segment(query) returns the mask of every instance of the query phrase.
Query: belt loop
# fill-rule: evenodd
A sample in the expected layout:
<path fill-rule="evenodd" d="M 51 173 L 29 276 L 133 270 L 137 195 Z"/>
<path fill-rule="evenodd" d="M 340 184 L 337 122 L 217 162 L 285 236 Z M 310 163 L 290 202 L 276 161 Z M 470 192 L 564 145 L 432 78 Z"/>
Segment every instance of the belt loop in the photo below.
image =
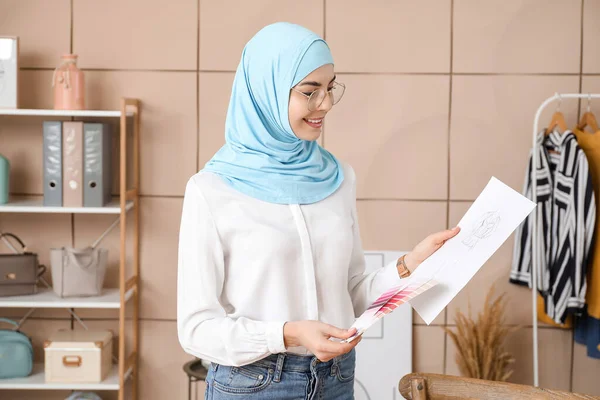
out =
<path fill-rule="evenodd" d="M 330 371 L 330 375 L 333 376 L 335 376 L 339 368 L 340 358 L 342 356 L 336 356 L 338 357 L 334 357 L 332 361 L 333 361 Z"/>
<path fill-rule="evenodd" d="M 334 357 L 333 360 L 333 366 L 338 366 L 343 355 L 341 355 Z"/>
<path fill-rule="evenodd" d="M 285 356 L 284 352 L 277 355 L 278 356 L 275 369 L 273 381 L 276 382 L 280 382 L 281 375 L 283 367 Z"/>

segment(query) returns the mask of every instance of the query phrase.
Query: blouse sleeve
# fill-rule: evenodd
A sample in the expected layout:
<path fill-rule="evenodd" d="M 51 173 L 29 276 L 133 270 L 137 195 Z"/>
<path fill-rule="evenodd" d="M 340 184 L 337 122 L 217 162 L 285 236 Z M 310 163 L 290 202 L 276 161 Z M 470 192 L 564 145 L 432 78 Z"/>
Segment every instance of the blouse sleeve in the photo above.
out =
<path fill-rule="evenodd" d="M 367 308 L 374 301 L 389 288 L 400 285 L 401 281 L 396 265 L 396 260 L 383 267 L 376 270 L 368 274 L 366 272 L 366 264 L 361 239 L 356 204 L 356 179 L 353 179 L 352 213 L 353 225 L 353 248 L 350 262 L 349 271 L 348 289 L 351 297 L 354 309 L 355 317 L 359 317 Z"/>
<path fill-rule="evenodd" d="M 178 338 L 182 347 L 187 353 L 205 360 L 225 365 L 239 366 L 251 363 L 270 354 L 286 351 L 283 338 L 283 328 L 285 321 L 269 322 L 257 321 L 246 318 L 229 318 L 219 301 L 224 282 L 224 254 L 214 220 L 209 210 L 208 205 L 193 177 L 187 184 L 184 197 L 179 236 L 178 255 L 177 300 L 177 320 Z"/>

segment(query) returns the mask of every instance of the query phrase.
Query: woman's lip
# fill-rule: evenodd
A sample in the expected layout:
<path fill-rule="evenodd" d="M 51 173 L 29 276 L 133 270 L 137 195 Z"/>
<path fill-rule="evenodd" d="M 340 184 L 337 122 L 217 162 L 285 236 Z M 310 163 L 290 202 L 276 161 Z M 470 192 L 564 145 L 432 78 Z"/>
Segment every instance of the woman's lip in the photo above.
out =
<path fill-rule="evenodd" d="M 324 118 L 325 117 L 314 117 L 310 118 L 303 118 L 304 120 L 309 121 L 315 123 L 322 122 Z"/>
<path fill-rule="evenodd" d="M 321 122 L 315 123 L 316 122 L 311 122 L 307 119 L 304 119 L 304 122 L 308 124 L 306 125 L 312 126 L 310 127 L 315 128 L 317 129 L 322 127 L 323 122 L 323 118 L 319 119 L 310 119 L 313 120 L 318 120 Z"/>

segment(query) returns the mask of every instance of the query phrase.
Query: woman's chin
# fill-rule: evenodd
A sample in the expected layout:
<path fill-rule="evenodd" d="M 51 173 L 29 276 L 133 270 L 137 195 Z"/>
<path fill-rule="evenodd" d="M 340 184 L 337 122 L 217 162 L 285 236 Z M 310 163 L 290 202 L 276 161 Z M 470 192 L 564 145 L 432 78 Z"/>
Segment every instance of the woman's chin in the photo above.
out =
<path fill-rule="evenodd" d="M 296 132 L 297 131 L 294 132 L 296 136 L 297 137 L 302 140 L 309 141 L 315 141 L 319 139 L 322 133 L 322 129 L 308 128 L 310 129 L 301 129 Z"/>

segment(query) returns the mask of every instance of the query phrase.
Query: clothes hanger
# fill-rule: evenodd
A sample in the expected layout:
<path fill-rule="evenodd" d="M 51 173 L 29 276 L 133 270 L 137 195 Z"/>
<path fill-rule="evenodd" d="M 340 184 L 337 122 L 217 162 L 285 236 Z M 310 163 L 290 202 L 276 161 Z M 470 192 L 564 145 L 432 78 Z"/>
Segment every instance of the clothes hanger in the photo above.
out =
<path fill-rule="evenodd" d="M 594 115 L 591 111 L 591 95 L 588 95 L 587 111 L 583 114 L 581 119 L 577 127 L 582 132 L 588 125 L 592 129 L 592 133 L 595 133 L 599 131 L 598 123 Z"/>
<path fill-rule="evenodd" d="M 560 106 L 563 98 L 559 95 L 559 102 L 556 110 L 551 119 L 550 123 L 547 128 L 545 134 L 548 135 L 553 131 L 555 127 L 558 127 L 563 134 L 568 128 L 565 119 L 564 114 L 560 110 Z"/>
<path fill-rule="evenodd" d="M 560 94 L 558 94 L 559 101 L 555 112 L 552 117 L 550 122 L 545 132 L 545 136 L 547 136 L 554 131 L 557 126 L 562 134 L 568 129 L 564 115 L 560 110 L 560 107 L 562 102 L 562 98 Z M 553 149 L 548 149 L 548 154 L 560 154 L 560 152 Z"/>

